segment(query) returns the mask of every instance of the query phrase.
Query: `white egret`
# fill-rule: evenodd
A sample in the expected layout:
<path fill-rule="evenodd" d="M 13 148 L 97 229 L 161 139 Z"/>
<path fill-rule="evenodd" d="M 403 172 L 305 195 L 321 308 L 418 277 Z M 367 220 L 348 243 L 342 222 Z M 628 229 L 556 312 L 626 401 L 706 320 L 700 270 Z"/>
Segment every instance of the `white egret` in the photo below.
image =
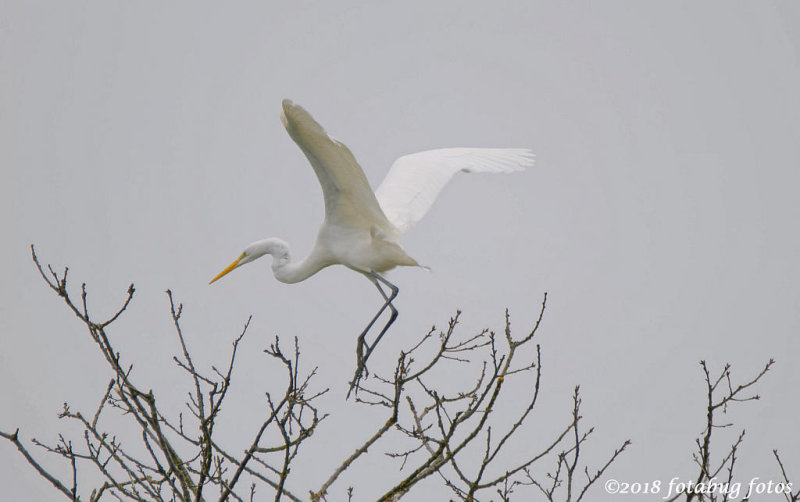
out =
<path fill-rule="evenodd" d="M 213 279 L 212 283 L 237 268 L 267 254 L 273 257 L 272 268 L 275 278 L 283 283 L 295 283 L 305 280 L 327 266 L 340 264 L 364 275 L 374 283 L 384 300 L 383 305 L 358 338 L 358 368 L 350 389 L 357 383 L 369 355 L 398 315 L 392 303 L 399 289 L 383 277 L 383 273 L 398 266 L 419 266 L 416 260 L 409 256 L 397 242 L 397 238 L 415 225 L 429 209 L 444 186 L 458 172 L 508 173 L 521 170 L 533 164 L 533 153 L 528 149 L 451 148 L 426 151 L 401 157 L 395 161 L 379 188 L 373 192 L 361 167 L 345 145 L 329 136 L 305 109 L 289 100 L 283 100 L 281 119 L 288 133 L 308 158 L 322 187 L 325 209 L 325 217 L 318 233 L 316 243 L 307 257 L 299 261 L 292 261 L 288 244 L 280 239 L 273 238 L 257 241 L 249 245 L 239 257 Z M 366 344 L 365 337 L 368 331 L 388 306 L 392 310 L 390 319 L 372 344 Z M 392 291 L 388 295 L 381 287 L 381 283 Z"/>

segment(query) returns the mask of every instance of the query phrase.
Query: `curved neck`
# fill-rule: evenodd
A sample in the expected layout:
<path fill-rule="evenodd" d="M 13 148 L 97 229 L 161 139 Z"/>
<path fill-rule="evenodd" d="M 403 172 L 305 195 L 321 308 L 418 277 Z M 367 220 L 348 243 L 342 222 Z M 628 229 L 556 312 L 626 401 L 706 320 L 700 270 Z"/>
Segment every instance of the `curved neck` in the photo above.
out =
<path fill-rule="evenodd" d="M 254 255 L 261 256 L 265 254 L 270 254 L 273 258 L 272 268 L 275 278 L 279 281 L 285 283 L 295 283 L 303 281 L 331 263 L 322 258 L 316 248 L 304 259 L 298 262 L 292 262 L 289 247 L 287 243 L 279 239 L 267 239 L 251 245 L 256 248 Z"/>
<path fill-rule="evenodd" d="M 275 277 L 278 281 L 291 284 L 303 281 L 316 273 L 327 265 L 311 259 L 313 255 L 310 255 L 302 261 L 296 262 L 292 262 L 288 260 L 283 263 L 277 259 L 273 259 L 272 269 Z"/>

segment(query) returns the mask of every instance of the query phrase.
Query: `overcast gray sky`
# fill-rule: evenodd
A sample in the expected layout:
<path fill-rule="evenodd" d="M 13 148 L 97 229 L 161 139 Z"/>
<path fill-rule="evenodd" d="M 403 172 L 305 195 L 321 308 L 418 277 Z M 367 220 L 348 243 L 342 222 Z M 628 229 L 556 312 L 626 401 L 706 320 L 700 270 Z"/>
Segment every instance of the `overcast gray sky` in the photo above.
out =
<path fill-rule="evenodd" d="M 299 337 L 306 366 L 318 365 L 322 384 L 334 387 L 324 407 L 333 414 L 300 464 L 305 470 L 290 486 L 320 479 L 355 443 L 339 444 L 342 435 L 357 439 L 385 417 L 343 400 L 354 357 L 354 338 L 379 305 L 373 285 L 343 267 L 330 268 L 296 286 L 273 280 L 268 259 L 246 266 L 210 287 L 207 282 L 254 240 L 276 235 L 290 242 L 297 258 L 310 250 L 324 209 L 314 173 L 278 121 L 281 98 L 292 98 L 351 148 L 375 187 L 395 157 L 420 150 L 454 146 L 529 147 L 537 153 L 537 165 L 525 173 L 506 176 L 460 176 L 445 190 L 429 215 L 402 241 L 407 252 L 434 271 L 399 270 L 389 276 L 400 288 L 400 318 L 375 360 L 392 361 L 404 343 L 463 309 L 463 330 L 499 329 L 507 306 L 520 333 L 534 321 L 544 291 L 551 296 L 540 335 L 545 362 L 541 416 L 519 438 L 517 449 L 534 451 L 549 431 L 568 419 L 572 386 L 582 384 L 585 420 L 598 428 L 586 458 L 598 462 L 626 437 L 635 442 L 607 475 L 628 482 L 690 478 L 693 440 L 705 424 L 700 358 L 719 368 L 731 361 L 735 377 L 750 377 L 772 356 L 778 363 L 757 389 L 763 400 L 738 407 L 726 418 L 747 429 L 739 479 L 779 479 L 770 451 L 777 447 L 800 482 L 800 434 L 797 429 L 800 337 L 800 202 L 800 4 L 794 1 L 628 2 L 250 2 L 240 3 L 10 2 L 0 4 L 0 149 L 3 282 L 0 288 L 0 430 L 20 426 L 26 438 L 54 439 L 63 400 L 82 410 L 95 407 L 108 375 L 87 334 L 36 274 L 27 247 L 34 242 L 43 261 L 69 267 L 75 293 L 85 280 L 95 312 L 110 312 L 133 281 L 138 289 L 135 301 L 112 335 L 146 384 L 183 396 L 171 356 L 178 348 L 171 328 L 165 288 L 185 304 L 184 327 L 200 364 L 218 363 L 249 314 L 254 315 L 238 381 L 237 412 L 224 417 L 246 432 L 254 425 L 268 377 L 261 351 L 275 334 Z M 0 485 L 7 500 L 59 500 L 6 441 L 0 444 Z M 381 489 L 371 472 L 388 472 L 378 449 L 374 464 L 360 466 L 338 486 L 358 485 L 359 500 L 371 500 Z M 590 500 L 616 500 L 597 486 Z M 420 491 L 413 500 L 439 499 Z"/>

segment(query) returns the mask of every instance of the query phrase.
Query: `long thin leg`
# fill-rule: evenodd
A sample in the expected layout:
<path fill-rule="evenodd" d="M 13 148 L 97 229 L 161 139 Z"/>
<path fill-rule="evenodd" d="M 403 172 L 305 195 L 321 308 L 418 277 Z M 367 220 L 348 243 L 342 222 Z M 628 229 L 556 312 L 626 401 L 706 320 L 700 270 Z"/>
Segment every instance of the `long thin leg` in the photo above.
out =
<path fill-rule="evenodd" d="M 393 312 L 393 316 L 396 316 L 396 310 L 390 301 L 397 295 L 395 294 L 390 299 L 382 289 L 377 281 L 373 281 L 376 287 L 384 298 L 385 302 L 371 320 L 366 327 L 358 337 L 359 345 L 359 350 L 365 343 L 365 338 L 367 334 L 377 320 L 385 310 L 389 306 Z M 359 355 L 359 360 L 363 359 Z"/>
<path fill-rule="evenodd" d="M 389 320 L 375 340 L 369 348 L 364 361 L 368 358 L 372 351 L 396 319 L 398 315 L 398 310 L 393 306 L 392 302 L 397 295 L 399 291 L 397 287 L 384 278 L 373 272 L 373 274 L 376 280 L 382 282 L 389 287 L 391 291 L 391 295 L 388 297 L 376 281 L 375 284 L 385 301 L 383 311 L 387 305 L 391 310 L 391 315 Z"/>
<path fill-rule="evenodd" d="M 359 336 L 357 340 L 357 367 L 347 395 L 348 397 L 352 391 L 358 384 L 363 374 L 368 372 L 366 366 L 366 362 L 372 352 L 389 328 L 394 323 L 399 313 L 392 303 L 400 290 L 396 286 L 378 274 L 372 271 L 366 274 L 373 282 L 383 298 L 385 302 Z M 390 319 L 371 345 L 366 342 L 366 335 L 388 306 L 391 311 Z M 390 289 L 391 294 L 387 296 L 386 292 L 381 288 L 380 283 L 382 283 Z"/>

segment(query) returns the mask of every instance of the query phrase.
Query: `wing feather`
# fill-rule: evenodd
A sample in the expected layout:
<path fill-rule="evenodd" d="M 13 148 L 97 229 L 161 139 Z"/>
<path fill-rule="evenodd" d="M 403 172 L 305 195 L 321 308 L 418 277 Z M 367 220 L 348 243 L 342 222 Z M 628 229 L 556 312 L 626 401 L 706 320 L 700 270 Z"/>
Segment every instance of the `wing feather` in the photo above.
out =
<path fill-rule="evenodd" d="M 404 233 L 414 226 L 428 211 L 441 191 L 457 172 L 500 173 L 508 173 L 522 170 L 534 164 L 534 154 L 528 149 L 468 148 L 448 148 L 426 151 L 404 156 L 396 160 L 375 194 L 383 212 L 399 233 Z"/>
<path fill-rule="evenodd" d="M 284 100 L 281 120 L 290 136 L 305 154 L 314 169 L 322 188 L 325 206 L 326 220 L 331 223 L 369 229 L 375 226 L 387 231 L 394 229 L 383 213 L 363 171 L 347 146 L 329 136 L 319 123 L 303 108 L 289 100 Z"/>

